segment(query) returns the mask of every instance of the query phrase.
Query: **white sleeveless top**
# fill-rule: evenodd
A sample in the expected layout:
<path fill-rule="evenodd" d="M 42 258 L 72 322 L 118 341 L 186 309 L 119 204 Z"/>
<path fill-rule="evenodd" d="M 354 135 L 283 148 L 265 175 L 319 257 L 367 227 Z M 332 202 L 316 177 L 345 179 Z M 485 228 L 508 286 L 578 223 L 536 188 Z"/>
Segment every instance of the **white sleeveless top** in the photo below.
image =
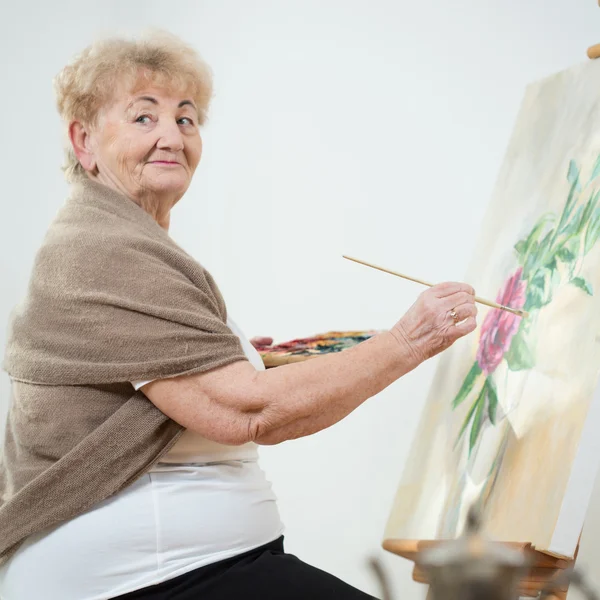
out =
<path fill-rule="evenodd" d="M 205 565 L 234 556 L 277 539 L 283 532 L 274 494 L 259 465 L 257 445 L 250 443 L 240 446 L 226 446 L 210 441 L 188 430 L 184 432 L 169 453 L 146 474 L 129 487 L 80 516 L 40 535 L 31 536 L 0 570 L 0 600 L 104 600 L 165 581 Z M 232 320 L 227 324 L 240 338 L 246 356 L 259 371 L 264 369 L 261 358 Z"/>

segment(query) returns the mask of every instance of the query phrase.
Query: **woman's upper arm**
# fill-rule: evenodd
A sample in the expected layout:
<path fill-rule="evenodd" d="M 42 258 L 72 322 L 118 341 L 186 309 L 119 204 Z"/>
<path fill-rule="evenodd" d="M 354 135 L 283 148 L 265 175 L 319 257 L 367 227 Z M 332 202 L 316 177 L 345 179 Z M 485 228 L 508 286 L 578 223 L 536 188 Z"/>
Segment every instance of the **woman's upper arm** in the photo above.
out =
<path fill-rule="evenodd" d="M 216 442 L 233 445 L 240 445 L 252 440 L 253 421 L 258 413 L 264 408 L 264 401 L 256 393 L 256 377 L 258 373 L 248 360 L 240 360 L 225 366 L 200 373 L 156 380 L 142 386 L 141 390 L 159 410 L 182 426 Z"/>

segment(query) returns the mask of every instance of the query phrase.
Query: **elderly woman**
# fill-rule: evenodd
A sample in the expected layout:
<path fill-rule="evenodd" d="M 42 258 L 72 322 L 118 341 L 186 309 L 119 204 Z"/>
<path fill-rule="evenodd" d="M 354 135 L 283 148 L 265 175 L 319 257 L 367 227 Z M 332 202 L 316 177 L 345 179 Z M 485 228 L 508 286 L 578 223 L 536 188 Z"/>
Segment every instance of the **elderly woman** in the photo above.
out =
<path fill-rule="evenodd" d="M 70 196 L 51 225 L 36 259 L 26 299 L 12 317 L 5 366 L 11 378 L 12 398 L 0 471 L 0 586 L 3 600 L 192 599 L 364 599 L 367 595 L 285 552 L 275 497 L 257 462 L 257 444 L 274 444 L 314 433 L 340 421 L 359 405 L 475 328 L 474 291 L 462 283 L 446 283 L 427 290 L 391 329 L 343 353 L 266 371 L 256 351 L 228 316 L 222 296 L 211 275 L 168 236 L 171 209 L 186 192 L 202 154 L 201 130 L 211 95 L 211 73 L 193 49 L 171 36 L 163 34 L 137 40 L 113 39 L 90 46 L 57 77 L 58 109 L 68 129 L 67 173 L 72 185 Z"/>

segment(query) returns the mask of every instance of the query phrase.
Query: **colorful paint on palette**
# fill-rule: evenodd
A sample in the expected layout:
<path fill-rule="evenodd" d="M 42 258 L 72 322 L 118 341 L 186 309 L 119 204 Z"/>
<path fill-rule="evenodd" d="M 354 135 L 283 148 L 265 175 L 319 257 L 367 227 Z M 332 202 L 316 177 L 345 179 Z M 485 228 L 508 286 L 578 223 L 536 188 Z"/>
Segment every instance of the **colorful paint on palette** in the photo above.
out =
<path fill-rule="evenodd" d="M 330 332 L 316 335 L 311 337 L 296 339 L 276 345 L 258 347 L 257 349 L 267 367 L 276 366 L 294 362 L 298 362 L 322 355 L 340 352 L 356 345 L 370 338 L 380 332 L 374 330 L 364 331 Z"/>

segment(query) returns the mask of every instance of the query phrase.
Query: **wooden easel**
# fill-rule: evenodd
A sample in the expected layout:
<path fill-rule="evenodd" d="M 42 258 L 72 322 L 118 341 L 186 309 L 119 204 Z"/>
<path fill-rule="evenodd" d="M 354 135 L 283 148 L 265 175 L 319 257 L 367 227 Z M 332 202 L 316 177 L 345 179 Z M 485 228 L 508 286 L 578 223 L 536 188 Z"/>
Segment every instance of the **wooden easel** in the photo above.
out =
<path fill-rule="evenodd" d="M 574 566 L 579 548 L 579 543 L 573 560 L 560 559 L 532 549 L 531 544 L 523 543 L 505 543 L 510 547 L 521 551 L 530 557 L 532 565 L 520 582 L 519 592 L 520 596 L 535 597 L 543 590 L 549 587 L 552 582 L 563 573 Z M 383 544 L 383 549 L 414 562 L 420 552 L 434 547 L 441 542 L 435 541 L 420 541 L 387 539 Z M 566 600 L 568 590 L 568 586 L 561 586 L 550 598 L 554 600 Z M 424 573 L 415 565 L 413 572 L 413 580 L 425 584 L 429 583 Z"/>
<path fill-rule="evenodd" d="M 551 586 L 557 578 L 568 569 L 573 568 L 579 551 L 579 542 L 576 549 L 574 558 L 570 560 L 554 557 L 548 554 L 533 549 L 531 544 L 526 543 L 508 542 L 505 544 L 512 548 L 521 551 L 530 557 L 532 565 L 520 582 L 519 592 L 520 596 L 529 597 L 536 597 L 544 590 Z M 414 562 L 419 554 L 425 550 L 432 548 L 439 544 L 439 541 L 424 540 L 420 541 L 409 540 L 386 539 L 383 544 L 383 548 L 392 553 Z M 553 595 L 548 598 L 554 600 L 566 600 L 568 591 L 568 584 L 555 589 Z M 424 572 L 416 564 L 413 570 L 413 580 L 425 584 L 429 583 Z M 600 43 L 588 48 L 587 54 L 590 59 L 600 59 Z M 600 0 L 597 1 L 600 7 Z"/>

